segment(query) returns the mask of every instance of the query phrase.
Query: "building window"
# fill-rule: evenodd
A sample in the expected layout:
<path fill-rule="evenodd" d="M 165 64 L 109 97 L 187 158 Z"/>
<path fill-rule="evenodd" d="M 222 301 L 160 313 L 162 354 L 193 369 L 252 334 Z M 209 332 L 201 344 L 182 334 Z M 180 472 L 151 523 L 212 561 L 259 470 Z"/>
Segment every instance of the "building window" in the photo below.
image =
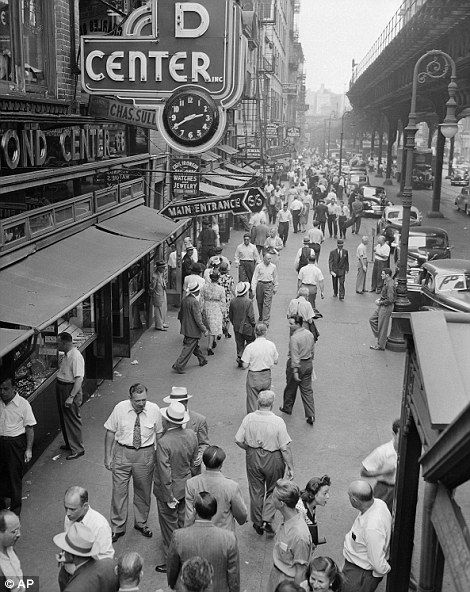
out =
<path fill-rule="evenodd" d="M 12 42 L 11 25 L 9 0 L 0 0 L 0 81 L 12 81 Z"/>
<path fill-rule="evenodd" d="M 44 41 L 44 10 L 42 0 L 23 0 L 23 12 L 22 33 L 23 47 L 24 69 L 25 80 L 27 84 L 36 85 L 40 85 L 44 83 L 44 64 L 45 60 Z"/>

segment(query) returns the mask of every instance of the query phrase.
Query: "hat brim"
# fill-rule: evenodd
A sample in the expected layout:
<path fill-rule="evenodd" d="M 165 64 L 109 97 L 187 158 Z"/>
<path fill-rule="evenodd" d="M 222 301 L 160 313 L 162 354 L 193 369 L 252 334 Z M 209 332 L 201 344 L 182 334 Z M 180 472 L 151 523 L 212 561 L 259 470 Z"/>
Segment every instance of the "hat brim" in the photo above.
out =
<path fill-rule="evenodd" d="M 185 411 L 183 419 L 180 421 L 175 420 L 175 419 L 168 416 L 167 414 L 168 408 L 161 408 L 160 410 L 161 414 L 166 420 L 175 425 L 183 425 L 189 421 L 190 417 L 189 416 L 189 412 Z"/>
<path fill-rule="evenodd" d="M 54 536 L 53 539 L 54 544 L 59 548 L 71 554 L 82 557 L 90 557 L 97 556 L 99 552 L 99 544 L 95 541 L 90 551 L 88 552 L 81 552 L 75 549 L 68 544 L 66 540 L 67 533 L 63 532 Z"/>
<path fill-rule="evenodd" d="M 183 401 L 187 401 L 190 397 L 191 399 L 193 395 L 187 394 L 183 397 L 173 397 L 170 395 L 167 396 L 163 398 L 163 402 L 169 404 L 174 401 L 178 401 L 176 402 Z"/>

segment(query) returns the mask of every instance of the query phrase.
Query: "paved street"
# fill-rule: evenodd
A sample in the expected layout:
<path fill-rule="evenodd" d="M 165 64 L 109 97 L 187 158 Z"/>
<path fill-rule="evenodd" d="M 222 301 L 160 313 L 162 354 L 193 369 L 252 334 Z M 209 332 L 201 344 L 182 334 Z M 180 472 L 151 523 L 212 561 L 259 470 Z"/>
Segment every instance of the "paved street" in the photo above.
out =
<path fill-rule="evenodd" d="M 341 561 L 342 540 L 356 513 L 349 505 L 346 491 L 349 482 L 358 477 L 361 460 L 374 447 L 390 438 L 391 421 L 399 415 L 404 355 L 387 351 L 382 353 L 369 350 L 369 344 L 373 342 L 367 320 L 373 308 L 374 294 L 357 295 L 354 288 L 356 236 L 349 233 L 345 245 L 350 251 L 351 271 L 347 279 L 345 302 L 332 298 L 331 280 L 327 274 L 328 251 L 336 245 L 332 238 L 325 241 L 320 258 L 320 266 L 326 277 L 326 299 L 318 303 L 324 318 L 317 323 L 321 335 L 318 343 L 315 367 L 318 379 L 314 384 L 317 421 L 312 429 L 305 421 L 299 400 L 291 417 L 285 417 L 293 445 L 297 481 L 302 488 L 312 476 L 328 473 L 332 480 L 331 499 L 326 509 L 318 512 L 321 533 L 329 541 L 318 550 Z M 149 386 L 151 400 L 160 404 L 172 385 L 186 385 L 193 394 L 192 407 L 208 417 L 211 441 L 223 447 L 228 454 L 224 474 L 238 480 L 248 500 L 243 452 L 234 444 L 234 435 L 244 415 L 245 401 L 245 371 L 236 368 L 234 339 L 222 339 L 207 367 L 201 369 L 193 361 L 184 376 L 174 375 L 170 368 L 182 344 L 175 310 L 171 311 L 169 333 L 147 331 L 134 349 L 130 360 L 122 360 L 116 369 L 114 382 L 105 381 L 95 395 L 83 408 L 86 456 L 74 462 L 66 462 L 63 454 L 58 458 L 61 439 L 57 438 L 27 475 L 24 489 L 27 497 L 22 515 L 23 537 L 16 547 L 26 573 L 40 575 L 42 589 L 55 588 L 56 576 L 52 536 L 63 528 L 63 491 L 71 484 L 81 484 L 89 489 L 91 506 L 109 516 L 111 477 L 103 465 L 104 421 L 116 402 L 126 397 L 129 385 L 140 380 Z M 291 234 L 280 262 L 280 289 L 274 300 L 272 322 L 268 337 L 275 341 L 280 353 L 280 362 L 274 373 L 274 389 L 278 395 L 276 409 L 280 403 L 285 382 L 284 374 L 288 335 L 285 312 L 289 300 L 295 295 L 296 275 L 293 269 L 294 257 L 304 235 Z M 242 590 L 263 591 L 271 563 L 272 541 L 256 535 L 250 523 L 239 529 L 242 577 Z M 161 558 L 157 514 L 153 504 L 150 525 L 155 534 L 152 540 L 145 539 L 130 526 L 125 537 L 115 545 L 118 554 L 124 549 L 137 549 L 145 558 L 144 589 L 166 588 L 166 578 L 153 570 Z M 234 232 L 224 252 L 232 259 L 236 244 L 241 241 L 241 233 Z M 364 220 L 362 230 L 371 233 L 375 220 Z"/>

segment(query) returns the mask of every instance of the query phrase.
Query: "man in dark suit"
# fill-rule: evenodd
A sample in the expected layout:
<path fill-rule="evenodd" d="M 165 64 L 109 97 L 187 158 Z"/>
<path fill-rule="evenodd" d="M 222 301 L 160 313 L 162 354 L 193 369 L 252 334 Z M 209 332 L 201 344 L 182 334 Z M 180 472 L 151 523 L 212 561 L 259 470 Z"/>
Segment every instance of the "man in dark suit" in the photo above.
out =
<path fill-rule="evenodd" d="M 206 417 L 188 408 L 188 400 L 193 397 L 188 392 L 186 387 L 179 387 L 173 386 L 170 395 L 164 398 L 163 400 L 166 404 L 170 404 L 173 401 L 178 401 L 184 405 L 189 414 L 189 420 L 186 427 L 194 431 L 198 440 L 198 452 L 197 459 L 195 462 L 195 474 L 199 475 L 201 472 L 201 468 L 204 452 L 209 445 L 208 427 Z"/>
<path fill-rule="evenodd" d="M 167 564 L 168 568 L 167 575 L 168 584 L 173 589 L 182 590 L 180 574 L 181 567 L 186 560 L 192 557 L 197 556 L 204 558 L 213 566 L 214 572 L 211 585 L 207 588 L 207 592 L 240 592 L 239 556 L 236 536 L 228 530 L 214 526 L 211 520 L 217 512 L 217 501 L 209 492 L 202 492 L 197 494 L 195 502 L 196 521 L 194 525 L 174 531 L 168 554 Z"/>
<path fill-rule="evenodd" d="M 318 221 L 321 229 L 324 234 L 325 228 L 327 218 L 328 208 L 325 203 L 323 198 L 320 198 L 319 202 L 314 211 L 314 219 Z"/>
<path fill-rule="evenodd" d="M 339 296 L 340 301 L 344 299 L 345 293 L 344 283 L 346 274 L 349 272 L 349 264 L 348 251 L 343 247 L 344 243 L 344 239 L 337 239 L 337 248 L 331 251 L 329 257 L 329 270 L 332 278 L 334 297 Z"/>
<path fill-rule="evenodd" d="M 175 372 L 179 374 L 184 374 L 184 368 L 193 354 L 198 358 L 200 367 L 206 365 L 207 361 L 199 347 L 199 339 L 209 333 L 203 322 L 200 305 L 198 300 L 200 293 L 200 289 L 199 284 L 195 281 L 191 281 L 188 285 L 188 294 L 183 298 L 178 317 L 181 323 L 180 333 L 184 335 L 182 352 L 172 367 Z"/>
<path fill-rule="evenodd" d="M 229 318 L 234 330 L 235 340 L 237 355 L 237 363 L 240 368 L 244 367 L 241 360 L 246 344 L 252 342 L 255 338 L 254 334 L 255 318 L 252 300 L 248 297 L 250 286 L 249 282 L 239 282 L 236 287 L 236 297 L 230 301 L 229 310 Z"/>
<path fill-rule="evenodd" d="M 191 429 L 183 427 L 188 424 L 189 415 L 183 404 L 177 401 L 172 401 L 168 407 L 161 409 L 163 429 L 164 433 L 157 442 L 153 492 L 156 498 L 164 552 L 166 556 L 173 531 L 184 526 L 185 513 L 185 491 L 186 481 L 195 474 L 195 464 L 198 452 L 198 443 L 196 433 Z M 166 573 L 166 564 L 156 565 L 156 572 Z"/>

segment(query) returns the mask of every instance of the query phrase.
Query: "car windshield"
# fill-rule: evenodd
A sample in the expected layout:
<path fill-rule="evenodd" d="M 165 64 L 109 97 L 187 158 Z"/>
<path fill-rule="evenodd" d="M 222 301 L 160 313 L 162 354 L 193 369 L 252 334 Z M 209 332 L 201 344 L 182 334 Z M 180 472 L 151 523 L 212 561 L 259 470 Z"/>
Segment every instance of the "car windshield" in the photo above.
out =
<path fill-rule="evenodd" d="M 387 217 L 389 220 L 393 219 L 397 219 L 402 220 L 403 218 L 403 210 L 394 210 L 388 212 Z M 411 209 L 410 213 L 410 217 L 416 219 L 417 219 L 417 213 Z"/>
<path fill-rule="evenodd" d="M 466 291 L 466 292 L 470 291 L 470 273 L 463 273 L 459 274 L 455 274 L 444 276 L 438 276 L 437 281 L 437 290 L 441 292 L 448 291 Z"/>
<path fill-rule="evenodd" d="M 408 245 L 410 249 L 416 249 L 425 248 L 429 249 L 442 248 L 446 247 L 446 239 L 442 236 L 438 236 L 421 234 L 414 236 L 410 236 L 408 241 Z"/>
<path fill-rule="evenodd" d="M 350 181 L 353 183 L 357 183 L 366 181 L 366 177 L 362 175 L 358 175 L 352 174 L 350 177 Z"/>

